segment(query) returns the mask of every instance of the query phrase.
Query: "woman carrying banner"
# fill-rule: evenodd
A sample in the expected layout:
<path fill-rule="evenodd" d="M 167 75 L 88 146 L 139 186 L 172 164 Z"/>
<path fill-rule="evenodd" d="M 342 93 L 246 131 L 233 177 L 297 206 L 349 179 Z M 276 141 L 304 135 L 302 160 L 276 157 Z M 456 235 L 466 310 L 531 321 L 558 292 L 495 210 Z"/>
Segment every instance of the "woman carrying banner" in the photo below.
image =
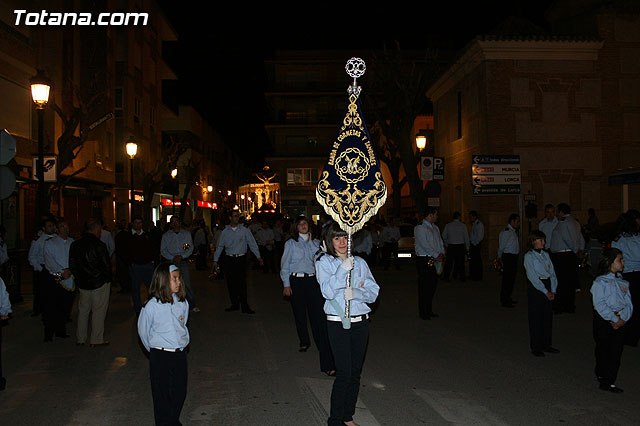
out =
<path fill-rule="evenodd" d="M 335 221 L 324 231 L 326 254 L 321 256 L 316 263 L 316 276 L 325 299 L 324 310 L 327 315 L 327 324 L 329 339 L 334 357 L 337 372 L 331 395 L 331 407 L 328 425 L 356 425 L 353 419 L 359 388 L 361 371 L 367 344 L 369 324 L 368 320 L 370 309 L 366 304 L 375 302 L 379 292 L 379 288 L 365 261 L 358 257 L 347 257 L 347 235 Z M 344 318 L 345 301 L 350 301 L 350 318 Z M 352 287 L 346 286 L 350 271 Z"/>
<path fill-rule="evenodd" d="M 296 324 L 296 328 L 300 343 L 299 352 L 306 352 L 310 346 L 310 338 L 307 326 L 307 316 L 308 314 L 313 337 L 320 354 L 320 364 L 321 370 L 331 376 L 335 375 L 335 368 L 328 339 L 326 321 L 323 309 L 324 300 L 315 277 L 314 257 L 319 247 L 319 240 L 314 239 L 309 229 L 308 220 L 303 216 L 299 216 L 291 228 L 291 238 L 286 241 L 281 261 L 280 275 L 284 286 L 283 296 L 290 298 Z"/>

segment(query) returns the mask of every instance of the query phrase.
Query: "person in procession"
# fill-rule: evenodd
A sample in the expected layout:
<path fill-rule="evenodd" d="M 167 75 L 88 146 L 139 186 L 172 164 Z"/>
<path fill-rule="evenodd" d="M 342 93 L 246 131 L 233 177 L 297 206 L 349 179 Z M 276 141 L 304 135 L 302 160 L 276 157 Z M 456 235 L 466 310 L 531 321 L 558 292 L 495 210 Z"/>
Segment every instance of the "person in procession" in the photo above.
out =
<path fill-rule="evenodd" d="M 184 284 L 181 279 L 180 268 L 174 264 L 164 262 L 157 266 L 154 272 L 149 292 L 149 298 L 140 313 L 137 323 L 139 337 L 149 354 L 150 375 L 155 421 L 155 425 L 181 425 L 179 418 L 187 393 L 187 360 L 185 350 L 191 340 L 187 326 L 189 308 Z"/>
<path fill-rule="evenodd" d="M 553 316 L 552 305 L 557 287 L 557 278 L 549 255 L 544 249 L 546 241 L 546 237 L 544 233 L 538 230 L 532 230 L 528 237 L 528 243 L 529 249 L 524 257 L 524 264 L 528 285 L 528 317 L 530 337 L 530 348 L 533 355 L 537 357 L 543 357 L 546 353 L 559 353 L 559 350 L 551 346 L 552 342 L 552 320 Z"/>
<path fill-rule="evenodd" d="M 471 227 L 471 233 L 469 239 L 470 244 L 469 251 L 469 275 L 471 280 L 476 281 L 481 281 L 483 278 L 483 269 L 481 251 L 481 244 L 484 239 L 484 224 L 479 220 L 478 211 L 472 210 L 469 215 L 472 224 Z"/>
<path fill-rule="evenodd" d="M 435 223 L 438 219 L 438 209 L 434 207 L 427 207 L 423 216 L 424 218 L 422 222 L 414 228 L 416 263 L 418 275 L 418 292 L 419 314 L 420 318 L 424 320 L 428 320 L 439 317 L 433 310 L 433 299 L 436 291 L 438 274 L 436 269 L 439 265 L 441 269 L 444 258 L 444 244 L 437 226 Z"/>
<path fill-rule="evenodd" d="M 512 294 L 517 273 L 518 254 L 520 253 L 520 246 L 518 232 L 520 225 L 520 216 L 512 213 L 509 217 L 507 226 L 499 235 L 499 242 L 498 257 L 502 263 L 503 269 L 500 297 L 501 307 L 512 308 L 516 302 L 512 298 Z"/>
<path fill-rule="evenodd" d="M 558 279 L 558 289 L 556 297 L 554 300 L 554 312 L 559 313 L 575 313 L 575 293 L 580 287 L 578 268 L 579 264 L 578 257 L 583 253 L 585 242 L 581 232 L 580 224 L 571 216 L 571 207 L 565 203 L 561 203 L 557 205 L 558 217 L 558 223 L 553 231 L 550 247 L 551 256 Z"/>
<path fill-rule="evenodd" d="M 9 295 L 6 289 L 6 286 L 2 278 L 0 278 L 0 322 L 4 322 L 8 320 L 10 315 L 12 311 Z M 2 329 L 4 324 L 0 323 L 0 392 L 6 388 L 6 379 L 3 375 L 2 364 Z"/>
<path fill-rule="evenodd" d="M 324 245 L 327 252 L 318 258 L 315 265 L 316 275 L 322 294 L 326 300 L 324 310 L 327 316 L 327 329 L 336 367 L 336 378 L 332 387 L 330 416 L 328 420 L 329 425 L 356 425 L 353 419 L 359 389 L 361 372 L 369 334 L 369 304 L 376 301 L 380 289 L 366 263 L 361 257 L 347 257 L 347 235 L 335 221 L 324 232 Z M 350 304 L 350 319 L 345 318 L 345 304 L 348 300 Z M 344 328 L 342 320 L 350 322 L 350 328 Z M 351 277 L 352 286 L 347 287 L 347 277 Z"/>
<path fill-rule="evenodd" d="M 320 240 L 314 239 L 309 229 L 309 222 L 304 216 L 300 216 L 295 221 L 291 229 L 291 238 L 286 241 L 280 267 L 280 274 L 283 284 L 283 296 L 290 298 L 296 324 L 296 328 L 299 340 L 299 352 L 306 352 L 310 346 L 310 338 L 307 326 L 307 317 L 308 315 L 314 340 L 319 352 L 321 370 L 331 376 L 335 374 L 335 368 L 328 339 L 326 318 L 323 310 L 324 300 L 315 276 L 315 270 L 314 257 L 319 248 Z"/>
<path fill-rule="evenodd" d="M 214 271 L 224 249 L 225 252 L 225 273 L 231 305 L 224 310 L 228 312 L 235 311 L 242 309 L 242 313 L 253 314 L 255 313 L 248 304 L 247 293 L 246 273 L 247 265 L 247 249 L 251 250 L 258 260 L 260 266 L 264 266 L 264 262 L 260 255 L 259 249 L 253 235 L 250 230 L 240 223 L 240 215 L 239 211 L 233 210 L 230 216 L 230 224 L 225 227 L 221 234 L 216 247 L 212 269 Z"/>
<path fill-rule="evenodd" d="M 190 279 L 190 257 L 193 253 L 194 249 L 194 245 L 191 234 L 188 230 L 182 228 L 181 219 L 177 216 L 172 216 L 170 220 L 170 229 L 162 235 L 160 252 L 165 261 L 171 262 L 180 268 L 181 279 L 186 290 L 186 297 L 193 312 L 199 312 L 200 310 L 196 305 L 195 298 Z"/>
<path fill-rule="evenodd" d="M 621 277 L 629 283 L 629 291 L 632 303 L 640 301 L 640 230 L 634 216 L 627 212 L 618 219 L 618 235 L 616 239 L 612 241 L 611 246 L 620 250 L 624 257 L 625 266 Z M 627 321 L 625 336 L 625 344 L 632 346 L 637 346 L 640 338 L 640 319 L 637 312 Z"/>
<path fill-rule="evenodd" d="M 55 333 L 55 337 L 64 338 L 70 337 L 66 331 L 66 323 L 70 315 L 75 296 L 75 286 L 69 264 L 70 247 L 74 241 L 69 235 L 69 227 L 65 221 L 61 220 L 56 225 L 57 233 L 46 239 L 43 246 L 44 256 L 45 285 L 43 287 L 43 293 L 44 299 L 43 304 L 44 342 L 51 342 Z"/>
<path fill-rule="evenodd" d="M 622 252 L 615 248 L 609 248 L 604 251 L 598 266 L 598 274 L 591 288 L 592 300 L 594 309 L 593 318 L 593 334 L 595 342 L 595 354 L 596 362 L 594 372 L 602 390 L 620 394 L 623 390 L 615 385 L 620 365 L 625 336 L 625 325 L 633 313 L 633 309 L 629 289 L 629 283 L 621 278 L 620 274 L 624 268 L 624 260 Z"/>

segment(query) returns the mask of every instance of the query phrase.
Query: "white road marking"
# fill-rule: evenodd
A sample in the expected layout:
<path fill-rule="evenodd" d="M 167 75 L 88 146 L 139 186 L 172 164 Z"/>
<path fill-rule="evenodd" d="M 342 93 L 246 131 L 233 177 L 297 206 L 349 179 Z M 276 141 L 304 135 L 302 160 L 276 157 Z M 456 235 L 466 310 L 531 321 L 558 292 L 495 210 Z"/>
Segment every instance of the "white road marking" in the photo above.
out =
<path fill-rule="evenodd" d="M 333 383 L 333 379 L 318 379 L 305 377 L 297 379 L 303 392 L 314 397 L 310 403 L 314 410 L 314 414 L 323 425 L 325 423 L 330 411 L 330 399 Z M 381 426 L 359 397 L 356 403 L 356 409 L 354 417 L 354 421 L 361 426 Z"/>
<path fill-rule="evenodd" d="M 458 426 L 510 426 L 488 410 L 489 409 L 476 402 L 471 398 L 463 394 L 452 391 L 439 391 L 423 389 L 417 389 L 413 391 L 427 403 L 445 420 Z"/>

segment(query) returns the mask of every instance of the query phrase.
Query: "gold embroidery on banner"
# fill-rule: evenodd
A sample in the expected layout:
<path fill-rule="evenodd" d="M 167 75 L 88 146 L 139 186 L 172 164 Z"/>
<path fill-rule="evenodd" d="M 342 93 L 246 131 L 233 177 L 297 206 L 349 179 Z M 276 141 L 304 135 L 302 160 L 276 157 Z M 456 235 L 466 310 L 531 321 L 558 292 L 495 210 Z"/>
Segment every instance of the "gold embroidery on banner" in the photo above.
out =
<path fill-rule="evenodd" d="M 361 228 L 369 217 L 376 213 L 369 214 L 386 200 L 386 187 L 380 171 L 375 173 L 375 181 L 372 189 L 368 191 L 364 191 L 358 188 L 357 183 L 351 184 L 350 182 L 344 190 L 336 190 L 331 188 L 328 180 L 329 172 L 323 171 L 321 180 L 319 181 L 317 191 L 317 198 L 327 207 L 331 209 L 332 216 L 337 216 L 341 222 L 350 227 L 356 227 Z"/>
<path fill-rule="evenodd" d="M 348 183 L 356 183 L 365 179 L 368 175 L 370 167 L 369 161 L 363 152 L 356 148 L 349 148 L 342 152 L 335 162 L 335 170 L 339 177 L 344 181 Z"/>
<path fill-rule="evenodd" d="M 386 186 L 379 170 L 374 174 L 375 180 L 371 190 L 363 190 L 358 187 L 358 183 L 366 179 L 369 175 L 371 167 L 378 165 L 375 156 L 371 143 L 368 139 L 362 120 L 358 111 L 357 101 L 358 97 L 352 93 L 349 97 L 349 104 L 339 135 L 334 141 L 329 156 L 328 165 L 333 167 L 337 175 L 347 186 L 343 189 L 330 188 L 329 178 L 329 171 L 323 171 L 316 192 L 316 197 L 318 201 L 332 217 L 342 225 L 347 227 L 351 233 L 357 232 L 378 210 L 386 201 Z M 347 148 L 337 156 L 341 142 L 350 136 L 363 140 L 367 153 L 356 147 Z"/>

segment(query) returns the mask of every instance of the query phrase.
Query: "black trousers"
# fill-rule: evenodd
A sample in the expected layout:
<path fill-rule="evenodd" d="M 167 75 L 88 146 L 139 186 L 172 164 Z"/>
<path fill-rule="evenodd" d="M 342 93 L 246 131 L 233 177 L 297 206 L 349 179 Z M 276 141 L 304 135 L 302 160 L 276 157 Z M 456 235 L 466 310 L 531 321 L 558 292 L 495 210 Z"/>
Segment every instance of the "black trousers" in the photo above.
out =
<path fill-rule="evenodd" d="M 325 300 L 321 293 L 319 285 L 314 277 L 298 277 L 290 276 L 290 282 L 292 293 L 290 298 L 296 325 L 300 346 L 310 346 L 310 338 L 307 325 L 307 316 L 308 316 L 314 341 L 319 351 L 321 371 L 327 372 L 335 369 L 327 332 L 326 316 L 323 309 Z"/>
<path fill-rule="evenodd" d="M 419 314 L 422 319 L 427 318 L 433 314 L 432 304 L 437 285 L 437 275 L 434 267 L 428 265 L 428 260 L 426 256 L 416 256 L 416 263 L 418 275 L 418 292 Z"/>
<path fill-rule="evenodd" d="M 502 284 L 501 288 L 500 301 L 502 305 L 507 305 L 512 303 L 512 295 L 517 272 L 517 266 L 518 254 L 513 254 L 503 253 L 501 258 L 503 267 Z"/>
<path fill-rule="evenodd" d="M 44 270 L 41 274 L 42 281 L 43 313 L 44 335 L 47 339 L 52 338 L 55 333 L 58 337 L 66 335 L 66 314 L 69 304 L 69 292 L 63 288 L 60 284 L 56 282 L 55 277 Z"/>
<path fill-rule="evenodd" d="M 595 353 L 596 363 L 594 371 L 599 382 L 603 385 L 607 386 L 615 384 L 620 364 L 624 343 L 626 325 L 616 330 L 613 329 L 609 321 L 604 319 L 594 310 L 593 321 L 593 334 L 595 342 Z"/>
<path fill-rule="evenodd" d="M 226 256 L 225 261 L 225 273 L 231 305 L 235 307 L 242 306 L 243 308 L 248 307 L 247 298 L 247 284 L 246 280 L 247 256 L 245 255 L 240 257 Z"/>
<path fill-rule="evenodd" d="M 185 352 L 168 352 L 155 349 L 151 349 L 150 354 L 150 376 L 154 410 L 155 425 L 160 426 L 174 426 L 181 425 L 179 418 L 186 397 L 187 389 L 187 361 Z"/>
<path fill-rule="evenodd" d="M 564 252 L 552 253 L 550 257 L 552 261 L 558 282 L 556 296 L 553 303 L 553 310 L 558 313 L 562 312 L 575 313 L 575 290 L 579 287 L 578 264 L 577 258 L 574 252 Z"/>
<path fill-rule="evenodd" d="M 447 254 L 444 265 L 443 278 L 448 281 L 452 268 L 453 270 L 453 279 L 459 278 L 463 282 L 465 279 L 465 254 L 466 250 L 464 244 L 449 244 L 447 248 Z"/>
<path fill-rule="evenodd" d="M 383 261 L 382 262 L 385 270 L 388 270 L 390 263 L 390 257 L 393 256 L 394 264 L 396 269 L 400 269 L 399 265 L 398 250 L 398 242 L 388 242 L 383 244 L 382 251 L 382 257 Z"/>
<path fill-rule="evenodd" d="M 260 254 L 264 264 L 263 269 L 265 273 L 271 272 L 275 273 L 276 271 L 277 273 L 274 260 L 274 251 L 267 248 L 267 246 L 260 245 L 259 248 Z"/>
<path fill-rule="evenodd" d="M 33 313 L 37 315 L 38 314 L 42 314 L 44 309 L 43 306 L 43 300 L 42 289 L 43 285 L 42 283 L 43 279 L 42 275 L 47 273 L 40 271 L 35 271 L 34 269 L 33 274 Z"/>
<path fill-rule="evenodd" d="M 541 292 L 533 286 L 528 279 L 528 318 L 530 337 L 530 345 L 531 351 L 542 351 L 552 345 L 552 319 L 553 315 L 552 306 L 552 302 Z"/>
<path fill-rule="evenodd" d="M 327 321 L 327 329 L 336 367 L 336 377 L 332 388 L 330 416 L 328 420 L 328 426 L 343 426 L 344 422 L 352 421 L 359 392 L 360 378 L 368 341 L 369 329 L 369 320 L 365 320 L 355 323 L 351 323 L 351 329 L 344 330 L 341 322 Z"/>
<path fill-rule="evenodd" d="M 207 269 L 207 265 L 208 245 L 206 244 L 202 244 L 198 246 L 198 252 L 196 258 L 196 269 L 199 270 L 205 270 Z"/>
<path fill-rule="evenodd" d="M 625 336 L 625 344 L 632 346 L 637 346 L 640 339 L 640 312 L 636 312 L 635 309 L 640 310 L 640 271 L 633 271 L 635 272 L 623 273 L 622 275 L 625 280 L 629 282 L 629 290 L 632 302 L 638 304 L 634 304 L 634 312 L 629 320 L 624 327 L 626 329 Z"/>
<path fill-rule="evenodd" d="M 475 245 L 471 244 L 469 251 L 469 271 L 470 279 L 476 281 L 481 281 L 483 278 L 483 270 L 481 254 L 481 244 Z"/>

